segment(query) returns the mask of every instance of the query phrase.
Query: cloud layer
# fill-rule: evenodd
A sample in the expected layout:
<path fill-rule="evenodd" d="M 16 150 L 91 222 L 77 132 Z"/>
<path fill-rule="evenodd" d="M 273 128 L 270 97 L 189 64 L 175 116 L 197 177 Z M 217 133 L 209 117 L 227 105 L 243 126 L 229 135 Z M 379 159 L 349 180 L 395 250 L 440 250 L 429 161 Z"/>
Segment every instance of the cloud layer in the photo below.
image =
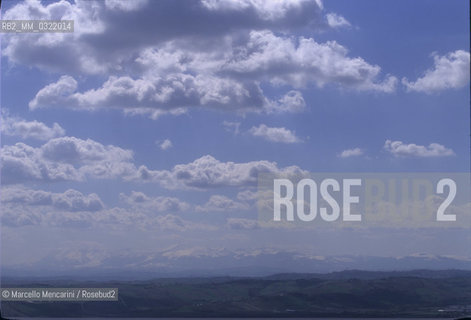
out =
<path fill-rule="evenodd" d="M 54 193 L 41 190 L 37 190 L 22 188 L 4 188 L 2 194 L 1 202 L 5 204 L 14 203 L 19 205 L 36 206 L 51 206 L 56 209 L 73 212 L 80 211 L 86 211 L 93 212 L 98 211 L 104 208 L 104 204 L 96 193 L 85 195 L 78 191 L 73 189 L 69 189 L 62 193 Z"/>
<path fill-rule="evenodd" d="M 147 209 L 154 212 L 178 212 L 185 211 L 191 208 L 189 204 L 174 197 L 166 197 L 162 196 L 154 197 L 150 197 L 143 193 L 142 192 L 132 191 L 130 195 L 127 195 L 123 193 L 120 194 L 120 199 L 127 204 L 133 207 L 138 207 L 141 209 Z"/>
<path fill-rule="evenodd" d="M 63 137 L 50 140 L 40 147 L 35 148 L 21 142 L 10 146 L 3 146 L 1 152 L 1 171 L 2 183 L 9 184 L 24 183 L 38 181 L 46 182 L 61 181 L 78 181 L 83 180 L 87 177 L 96 178 L 115 178 L 130 175 L 136 171 L 132 163 L 133 155 L 131 151 L 110 145 L 106 146 L 90 139 L 84 140 L 73 137 Z"/>
<path fill-rule="evenodd" d="M 146 48 L 175 40 L 199 39 L 201 44 L 205 45 L 211 40 L 220 40 L 225 36 L 235 33 L 266 29 L 283 30 L 308 26 L 317 27 L 327 26 L 322 15 L 322 4 L 320 0 L 283 0 L 271 4 L 260 1 L 210 1 L 206 0 L 194 1 L 190 5 L 185 1 L 178 0 L 146 1 L 133 1 L 132 5 L 124 1 L 110 1 L 100 2 L 78 1 L 72 3 L 65 1 L 49 4 L 43 4 L 38 0 L 32 0 L 16 5 L 3 14 L 3 19 L 75 20 L 75 32 L 71 34 L 55 34 L 27 35 L 23 37 L 5 37 L 6 47 L 4 53 L 12 62 L 38 67 L 51 71 L 59 71 L 65 73 L 80 73 L 90 74 L 120 71 L 123 65 L 133 59 L 134 55 Z M 82 55 L 83 50 L 87 52 L 86 56 Z"/>
<path fill-rule="evenodd" d="M 305 111 L 306 104 L 299 89 L 312 86 L 323 87 L 327 85 L 361 91 L 376 91 L 389 93 L 395 90 L 397 79 L 393 76 L 381 74 L 381 68 L 358 57 L 349 56 L 348 49 L 335 41 L 319 42 L 309 37 L 292 36 L 296 31 L 307 27 L 317 31 L 349 25 L 346 19 L 335 13 L 324 14 L 321 0 L 286 0 L 273 2 L 250 0 L 228 1 L 198 0 L 189 5 L 181 0 L 137 1 L 131 5 L 121 1 L 90 2 L 84 1 L 43 4 L 36 0 L 15 5 L 4 14 L 4 19 L 74 19 L 76 32 L 69 34 L 31 34 L 20 37 L 5 36 L 5 49 L 3 53 L 13 63 L 35 66 L 62 75 L 56 81 L 39 90 L 29 104 L 31 109 L 51 107 L 91 110 L 114 108 L 135 115 L 139 114 L 157 118 L 163 114 L 180 114 L 191 108 L 199 107 L 241 113 L 253 112 L 280 113 Z M 108 76 L 105 82 L 93 89 L 81 90 L 77 75 L 94 75 Z M 277 96 L 268 97 L 262 89 L 263 85 L 271 87 L 286 86 L 287 90 Z"/>
<path fill-rule="evenodd" d="M 170 170 L 151 170 L 144 166 L 139 167 L 134 180 L 145 182 L 156 182 L 169 189 L 207 189 L 223 187 L 232 187 L 255 186 L 259 173 L 271 173 L 279 175 L 286 175 L 305 174 L 307 172 L 296 166 L 291 166 L 283 168 L 279 168 L 276 163 L 262 160 L 243 163 L 227 162 L 222 162 L 209 155 L 207 155 L 187 164 L 180 164 L 175 166 Z"/>
<path fill-rule="evenodd" d="M 132 191 L 130 195 L 120 194 L 121 200 L 126 203 L 128 207 L 120 207 L 106 208 L 101 199 L 94 193 L 86 195 L 76 190 L 70 189 L 62 193 L 58 193 L 13 186 L 15 187 L 3 187 L 1 200 L 2 208 L 1 217 L 3 225 L 9 227 L 21 227 L 34 225 L 44 227 L 77 228 L 103 227 L 107 228 L 128 230 L 130 229 L 172 231 L 182 232 L 197 229 L 212 230 L 216 228 L 208 224 L 188 221 L 175 214 L 189 209 L 190 205 L 173 197 L 150 197 L 141 192 Z"/>
<path fill-rule="evenodd" d="M 138 169 L 134 162 L 132 151 L 111 145 L 104 145 L 90 139 L 84 140 L 73 137 L 62 137 L 53 139 L 39 147 L 34 147 L 21 143 L 9 146 L 4 146 L 1 151 L 2 179 L 3 184 L 13 184 L 35 182 L 73 181 L 83 181 L 87 179 L 120 179 L 126 181 L 156 183 L 168 189 L 205 189 L 219 187 L 239 187 L 256 184 L 259 173 L 292 174 L 305 173 L 302 169 L 296 166 L 291 166 L 284 168 L 279 168 L 276 163 L 263 160 L 243 163 L 221 162 L 208 154 L 187 164 L 177 164 L 170 170 L 154 170 L 142 165 Z"/>

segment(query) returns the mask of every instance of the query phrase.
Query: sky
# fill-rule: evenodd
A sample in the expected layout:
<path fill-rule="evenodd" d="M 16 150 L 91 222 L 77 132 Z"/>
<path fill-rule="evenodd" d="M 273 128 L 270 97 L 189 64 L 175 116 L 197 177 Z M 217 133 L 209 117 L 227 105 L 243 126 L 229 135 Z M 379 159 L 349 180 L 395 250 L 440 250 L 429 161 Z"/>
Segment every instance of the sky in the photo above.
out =
<path fill-rule="evenodd" d="M 406 228 L 352 230 L 335 228 L 315 229 L 308 225 L 291 228 L 264 226 L 257 219 L 257 177 L 259 173 L 284 174 L 310 172 L 469 172 L 470 161 L 469 66 L 469 1 L 459 0 L 440 1 L 310 0 L 206 0 L 184 1 L 167 0 L 33 1 L 2 1 L 2 19 L 74 20 L 74 33 L 1 34 L 1 122 L 2 266 L 8 269 L 67 270 L 72 273 L 92 268 L 169 269 L 178 258 L 186 264 L 206 258 L 200 268 L 211 268 L 216 258 L 256 257 L 246 264 L 270 266 L 270 257 L 290 253 L 287 269 L 299 257 L 312 260 L 343 255 L 382 257 L 452 256 L 461 261 L 471 261 L 469 229 Z"/>

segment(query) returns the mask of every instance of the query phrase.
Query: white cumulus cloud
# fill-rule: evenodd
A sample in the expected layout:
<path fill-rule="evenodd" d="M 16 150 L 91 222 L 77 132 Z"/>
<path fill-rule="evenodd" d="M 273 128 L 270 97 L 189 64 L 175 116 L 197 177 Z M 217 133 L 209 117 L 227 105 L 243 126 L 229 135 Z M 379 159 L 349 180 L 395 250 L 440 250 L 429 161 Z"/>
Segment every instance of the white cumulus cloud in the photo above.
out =
<path fill-rule="evenodd" d="M 260 137 L 266 140 L 274 142 L 285 143 L 298 143 L 302 141 L 296 136 L 294 132 L 282 127 L 269 127 L 264 124 L 262 124 L 257 127 L 252 127 L 249 131 L 250 134 L 256 137 Z"/>
<path fill-rule="evenodd" d="M 65 135 L 65 130 L 57 123 L 53 123 L 52 128 L 43 123 L 35 120 L 29 121 L 16 117 L 7 114 L 9 113 L 3 112 L 0 120 L 1 122 L 1 133 L 6 135 L 19 137 L 23 139 L 48 140 L 53 138 L 60 137 Z"/>
<path fill-rule="evenodd" d="M 363 150 L 359 148 L 354 148 L 352 149 L 348 149 L 341 152 L 339 156 L 342 158 L 346 158 L 356 156 L 360 156 L 364 154 Z"/>
<path fill-rule="evenodd" d="M 208 201 L 208 202 L 201 206 L 196 206 L 196 211 L 203 212 L 224 212 L 229 211 L 246 210 L 249 208 L 247 204 L 233 200 L 228 197 L 221 195 L 212 195 Z"/>
<path fill-rule="evenodd" d="M 296 87 L 304 87 L 312 82 L 321 88 L 327 84 L 332 84 L 361 91 L 368 91 L 391 92 L 395 90 L 397 79 L 392 76 L 388 76 L 384 79 L 379 78 L 381 70 L 379 66 L 370 64 L 360 57 L 348 57 L 348 49 L 334 41 L 319 43 L 311 38 L 280 37 L 269 31 L 252 31 L 247 43 L 237 49 L 236 53 L 231 60 L 224 64 L 223 70 L 236 77 L 249 77 L 270 82 L 274 84 L 286 84 Z"/>
<path fill-rule="evenodd" d="M 40 147 L 32 147 L 23 143 L 1 147 L 1 167 L 2 183 L 7 184 L 22 183 L 36 181 L 50 182 L 57 181 L 80 181 L 87 177 L 96 178 L 112 178 L 128 176 L 135 174 L 136 169 L 133 163 L 133 152 L 111 145 L 106 146 L 90 139 L 84 140 L 73 137 L 61 137 L 50 140 Z"/>
<path fill-rule="evenodd" d="M 411 143 L 412 144 L 406 144 L 401 141 L 396 141 L 386 140 L 384 147 L 385 151 L 386 150 L 392 154 L 397 157 L 440 157 L 451 156 L 456 155 L 452 149 L 449 149 L 442 145 L 437 143 L 431 143 L 427 146 L 419 145 Z"/>
<path fill-rule="evenodd" d="M 247 1 L 224 1 L 198 0 L 189 5 L 184 2 L 169 0 L 150 1 L 146 0 L 117 0 L 95 1 L 60 1 L 53 3 L 30 0 L 15 4 L 2 13 L 3 19 L 12 20 L 18 19 L 53 20 L 75 20 L 74 33 L 40 34 L 31 34 L 20 37 L 5 35 L 2 40 L 5 47 L 2 52 L 13 63 L 22 64 L 60 73 L 103 74 L 111 72 L 119 73 L 127 65 L 132 65 L 134 57 L 144 49 L 175 40 L 200 38 L 205 42 L 214 41 L 219 42 L 222 38 L 247 32 L 252 29 L 261 30 L 265 29 L 284 30 L 301 28 L 307 26 L 323 28 L 322 7 L 319 0 Z M 82 54 L 86 49 L 87 55 Z"/>
<path fill-rule="evenodd" d="M 173 197 L 167 197 L 163 196 L 153 197 L 148 196 L 142 192 L 132 191 L 130 195 L 127 195 L 123 193 L 120 194 L 120 199 L 132 207 L 145 208 L 151 211 L 158 212 L 179 212 L 189 210 L 191 206 L 187 203 L 177 198 Z"/>
<path fill-rule="evenodd" d="M 159 145 L 160 149 L 165 150 L 169 149 L 169 148 L 173 147 L 173 146 L 172 142 L 168 139 L 166 139 L 161 143 Z"/>
<path fill-rule="evenodd" d="M 335 13 L 330 13 L 326 15 L 327 21 L 329 26 L 333 28 L 347 27 L 351 26 L 350 22 L 348 21 L 342 16 Z"/>
<path fill-rule="evenodd" d="M 230 218 L 228 219 L 227 220 L 227 225 L 230 229 L 239 230 L 247 230 L 256 229 L 260 228 L 258 221 L 249 219 L 237 218 Z"/>
<path fill-rule="evenodd" d="M 268 98 L 261 88 L 261 83 L 266 83 L 272 86 L 286 85 L 292 88 L 303 88 L 313 85 L 320 87 L 329 85 L 361 91 L 394 92 L 397 81 L 395 77 L 387 75 L 383 77 L 379 66 L 370 64 L 360 57 L 350 57 L 346 48 L 334 41 L 319 43 L 312 38 L 279 36 L 269 30 L 249 31 L 246 39 L 236 41 L 226 39 L 216 48 L 195 47 L 182 40 L 166 42 L 160 46 L 148 48 L 140 52 L 130 68 L 136 71 L 133 76 L 112 74 L 98 87 L 84 91 L 79 90 L 77 80 L 69 75 L 60 77 L 57 81 L 42 88 L 29 103 L 31 109 L 54 107 L 65 107 L 74 109 L 93 110 L 104 108 L 114 108 L 122 110 L 128 114 L 147 114 L 153 118 L 166 113 L 180 114 L 191 108 L 205 108 L 232 111 L 237 113 L 258 112 L 272 113 L 301 112 L 305 110 L 306 104 L 300 90 L 289 90 L 279 98 Z"/>
<path fill-rule="evenodd" d="M 179 164 L 175 166 L 170 170 L 152 170 L 144 166 L 139 167 L 137 174 L 131 179 L 144 182 L 156 182 L 169 189 L 208 189 L 222 187 L 232 187 L 255 186 L 257 182 L 258 174 L 263 173 L 270 173 L 282 176 L 297 175 L 304 175 L 308 173 L 297 166 L 291 166 L 283 168 L 279 168 L 276 163 L 263 160 L 242 163 L 228 162 L 222 162 L 209 155 L 206 155 L 187 164 Z"/>
<path fill-rule="evenodd" d="M 156 183 L 168 189 L 207 189 L 219 187 L 233 187 L 252 186 L 256 185 L 258 173 L 271 173 L 279 175 L 302 175 L 307 173 L 297 166 L 290 166 L 280 169 L 275 162 L 262 160 L 239 163 L 231 162 L 221 162 L 208 154 L 189 163 L 176 165 L 170 170 L 153 170 L 144 165 L 137 168 L 134 162 L 132 151 L 111 145 L 105 145 L 90 139 L 84 140 L 74 137 L 62 137 L 53 139 L 39 147 L 33 147 L 23 143 L 18 143 L 2 147 L 0 156 L 1 164 L 1 176 L 3 184 L 15 184 L 32 182 L 83 181 L 87 179 L 121 179 L 125 181 L 130 181 Z"/>
<path fill-rule="evenodd" d="M 433 54 L 434 61 L 434 65 L 431 69 L 427 70 L 423 76 L 414 81 L 410 81 L 405 78 L 402 79 L 402 82 L 406 87 L 408 91 L 414 91 L 428 93 L 434 93 L 449 89 L 456 89 L 461 88 L 469 84 L 470 78 L 470 53 L 463 50 L 456 50 L 458 51 L 451 52 L 443 56 L 439 56 L 438 54 Z"/>

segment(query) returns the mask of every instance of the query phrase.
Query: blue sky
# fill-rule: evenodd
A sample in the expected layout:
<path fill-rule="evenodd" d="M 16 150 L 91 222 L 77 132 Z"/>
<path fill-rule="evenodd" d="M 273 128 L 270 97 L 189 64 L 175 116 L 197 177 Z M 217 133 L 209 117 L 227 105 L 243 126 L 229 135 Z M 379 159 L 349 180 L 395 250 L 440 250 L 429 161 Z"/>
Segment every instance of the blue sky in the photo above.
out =
<path fill-rule="evenodd" d="M 2 138 L 3 264 L 11 267 L 41 265 L 55 257 L 66 265 L 76 260 L 79 265 L 100 267 L 107 258 L 141 250 L 144 257 L 175 245 L 190 256 L 220 250 L 286 250 L 326 256 L 344 254 L 402 256 L 420 253 L 471 257 L 468 250 L 453 243 L 439 244 L 444 235 L 452 236 L 447 230 L 392 231 L 387 238 L 381 230 L 357 234 L 336 230 L 312 235 L 309 230 L 275 230 L 258 226 L 254 196 L 257 172 L 469 172 L 469 3 L 465 1 L 345 1 L 285 0 L 279 2 L 208 0 L 192 1 L 101 1 L 5 1 L 2 8 L 2 19 L 75 19 L 74 34 L 2 35 Z M 306 244 L 314 238 L 323 242 L 338 238 L 338 242 L 321 247 Z M 470 241 L 465 229 L 453 235 L 457 241 Z M 43 239 L 41 244 L 25 246 L 34 235 Z M 65 235 L 71 242 L 57 245 Z M 355 250 L 343 244 L 350 241 Z M 403 248 L 410 241 L 417 245 Z"/>

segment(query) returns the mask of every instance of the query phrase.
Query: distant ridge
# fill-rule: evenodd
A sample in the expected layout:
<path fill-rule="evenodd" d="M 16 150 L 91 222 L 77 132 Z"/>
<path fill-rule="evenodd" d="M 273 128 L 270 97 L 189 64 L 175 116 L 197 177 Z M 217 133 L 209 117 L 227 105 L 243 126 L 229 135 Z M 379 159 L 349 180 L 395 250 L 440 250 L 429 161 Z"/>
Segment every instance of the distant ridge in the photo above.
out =
<path fill-rule="evenodd" d="M 354 278 L 359 279 L 373 279 L 393 277 L 408 277 L 429 278 L 440 279 L 438 278 L 461 277 L 471 277 L 471 271 L 465 270 L 457 270 L 453 269 L 445 270 L 435 270 L 417 269 L 419 270 L 401 271 L 376 271 L 354 270 L 349 270 L 327 273 L 281 273 L 265 277 L 269 279 L 288 280 L 317 278 L 322 279 L 350 279 Z"/>
<path fill-rule="evenodd" d="M 27 274 L 29 279 L 34 278 L 54 278 L 61 277 L 65 279 L 128 280 L 144 280 L 153 278 L 190 277 L 208 277 L 231 276 L 236 277 L 255 276 L 260 277 L 278 274 L 324 274 L 334 272 L 357 270 L 380 272 L 423 270 L 471 270 L 471 258 L 461 258 L 418 254 L 400 257 L 350 256 L 322 256 L 302 255 L 296 252 L 276 251 L 262 251 L 251 254 L 242 254 L 235 251 L 223 250 L 212 255 L 211 251 L 200 253 L 196 256 L 187 256 L 169 257 L 162 253 L 146 254 L 128 254 L 109 260 L 105 259 L 98 264 L 89 265 L 89 261 L 84 258 L 83 265 L 77 265 L 75 261 L 47 259 L 34 266 L 3 266 L 1 275 L 7 277 L 24 278 Z"/>

